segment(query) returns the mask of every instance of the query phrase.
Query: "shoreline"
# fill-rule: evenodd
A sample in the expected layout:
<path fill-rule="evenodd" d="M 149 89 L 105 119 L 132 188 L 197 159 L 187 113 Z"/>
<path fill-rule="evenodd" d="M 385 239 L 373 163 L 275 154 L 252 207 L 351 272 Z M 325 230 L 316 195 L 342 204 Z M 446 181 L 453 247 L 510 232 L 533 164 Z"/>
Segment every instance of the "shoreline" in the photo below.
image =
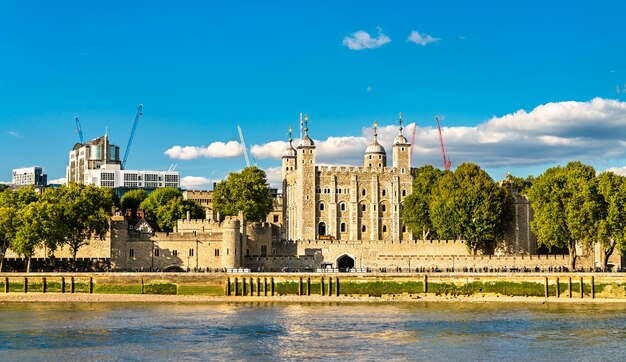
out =
<path fill-rule="evenodd" d="M 450 296 L 420 295 L 416 296 L 402 295 L 383 297 L 353 296 L 266 296 L 236 296 L 161 295 L 133 294 L 72 294 L 50 293 L 9 293 L 0 295 L 0 304 L 17 303 L 175 303 L 179 304 L 226 303 L 255 303 L 332 304 L 371 303 L 385 304 L 390 303 L 503 303 L 541 304 L 626 304 L 626 299 L 586 298 L 526 297 L 494 295 Z"/>

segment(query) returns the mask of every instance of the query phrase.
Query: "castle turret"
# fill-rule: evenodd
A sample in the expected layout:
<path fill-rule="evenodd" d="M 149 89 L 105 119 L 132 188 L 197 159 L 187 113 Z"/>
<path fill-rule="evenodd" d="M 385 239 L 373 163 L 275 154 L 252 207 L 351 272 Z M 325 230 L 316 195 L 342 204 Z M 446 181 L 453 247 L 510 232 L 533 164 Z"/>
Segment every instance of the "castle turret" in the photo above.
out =
<path fill-rule="evenodd" d="M 298 144 L 297 151 L 297 194 L 297 211 L 298 219 L 292 222 L 298 223 L 296 237 L 301 240 L 311 240 L 316 239 L 315 211 L 316 193 L 315 195 L 316 186 L 315 181 L 316 175 L 315 144 L 308 134 L 308 115 L 305 115 L 304 128 L 305 133 Z"/>
<path fill-rule="evenodd" d="M 394 139 L 393 146 L 393 168 L 399 168 L 401 173 L 407 173 L 410 171 L 411 157 L 411 145 L 403 135 L 402 114 L 400 111 L 399 118 L 399 132 L 398 136 Z"/>
<path fill-rule="evenodd" d="M 296 167 L 296 162 L 297 152 L 294 148 L 292 144 L 292 129 L 290 126 L 289 131 L 289 137 L 288 141 L 289 143 L 282 153 L 282 168 L 283 180 L 287 174 L 295 171 Z"/>
<path fill-rule="evenodd" d="M 241 221 L 233 217 L 227 217 L 223 222 L 222 228 L 223 230 L 223 234 L 221 256 L 222 267 L 229 269 L 241 267 L 241 254 L 242 252 L 239 247 L 241 243 L 241 233 L 240 229 L 241 225 Z"/>
<path fill-rule="evenodd" d="M 386 152 L 383 146 L 378 143 L 377 138 L 377 129 L 378 125 L 376 121 L 374 124 L 374 137 L 372 142 L 366 149 L 364 157 L 364 166 L 368 167 L 377 168 L 381 168 L 386 167 Z"/>

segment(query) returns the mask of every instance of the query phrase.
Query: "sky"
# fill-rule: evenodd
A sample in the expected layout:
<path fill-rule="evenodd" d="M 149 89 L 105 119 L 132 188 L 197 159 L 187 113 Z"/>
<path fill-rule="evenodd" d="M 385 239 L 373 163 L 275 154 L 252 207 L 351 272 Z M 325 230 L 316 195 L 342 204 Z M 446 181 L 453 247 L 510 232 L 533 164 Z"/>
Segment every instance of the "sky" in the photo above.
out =
<path fill-rule="evenodd" d="M 0 161 L 0 181 L 11 181 L 11 169 L 36 165 L 44 167 L 50 181 L 64 178 L 70 150 L 78 140 L 73 116 L 78 116 L 87 140 L 105 134 L 125 152 L 137 106 L 144 106 L 127 163 L 129 169 L 166 170 L 174 166 L 180 171 L 184 188 L 211 189 L 212 183 L 246 166 L 236 127 L 241 125 L 249 151 L 275 187 L 280 181 L 280 157 L 290 125 L 299 138 L 299 113 L 309 114 L 309 134 L 317 143 L 318 163 L 361 165 L 363 152 L 372 137 L 372 123 L 379 122 L 379 139 L 390 155 L 399 112 L 403 113 L 406 137 L 410 140 L 416 124 L 412 167 L 428 164 L 443 167 L 435 118 L 440 118 L 447 155 L 454 168 L 464 162 L 476 162 L 498 181 L 509 172 L 515 176 L 539 175 L 550 167 L 577 160 L 593 165 L 598 172 L 609 169 L 625 173 L 626 159 L 626 1 L 521 1 L 421 1 L 213 2 L 115 1 L 99 2 L 0 1 Z"/>

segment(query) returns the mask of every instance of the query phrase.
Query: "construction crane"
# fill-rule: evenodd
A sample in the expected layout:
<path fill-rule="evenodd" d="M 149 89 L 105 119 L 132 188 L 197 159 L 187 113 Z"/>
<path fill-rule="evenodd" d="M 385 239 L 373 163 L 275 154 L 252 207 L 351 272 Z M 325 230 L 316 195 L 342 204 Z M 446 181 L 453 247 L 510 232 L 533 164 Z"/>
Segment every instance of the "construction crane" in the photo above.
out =
<path fill-rule="evenodd" d="M 142 111 L 143 105 L 139 103 L 138 109 L 136 115 L 134 119 L 132 128 L 128 143 L 125 152 L 124 157 L 122 162 L 121 167 L 123 170 L 125 168 L 126 162 L 128 157 L 135 133 L 139 119 L 142 115 Z"/>
<path fill-rule="evenodd" d="M 76 125 L 76 130 L 79 136 L 80 142 L 81 144 L 84 143 L 84 139 L 82 130 L 80 122 L 78 117 L 76 115 L 74 118 Z"/>
<path fill-rule="evenodd" d="M 415 143 L 416 133 L 416 124 L 414 121 L 413 125 L 411 142 L 410 151 L 409 160 L 412 161 L 413 153 L 413 148 Z M 411 164 L 411 163 L 412 162 L 408 163 Z"/>
<path fill-rule="evenodd" d="M 446 156 L 442 135 L 442 133 L 438 117 L 435 117 L 438 130 L 440 145 L 443 160 L 444 170 L 449 171 L 451 166 L 451 161 L 446 158 Z"/>
<path fill-rule="evenodd" d="M 248 154 L 248 151 L 245 142 L 244 136 L 241 128 L 239 125 L 237 126 L 241 143 L 241 144 L 243 148 L 243 152 L 247 167 L 251 166 Z M 250 156 L 254 162 L 254 166 L 256 166 L 256 161 L 253 155 L 251 153 Z"/>

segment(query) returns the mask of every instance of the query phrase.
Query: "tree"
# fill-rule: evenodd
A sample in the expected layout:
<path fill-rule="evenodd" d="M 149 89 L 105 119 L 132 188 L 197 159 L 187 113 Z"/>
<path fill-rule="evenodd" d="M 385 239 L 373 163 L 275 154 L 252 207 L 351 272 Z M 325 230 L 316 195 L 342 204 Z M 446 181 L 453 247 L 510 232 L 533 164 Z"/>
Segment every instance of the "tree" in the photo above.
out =
<path fill-rule="evenodd" d="M 7 249 L 14 249 L 16 241 L 16 234 L 20 227 L 19 211 L 23 209 L 28 205 L 38 199 L 38 195 L 32 186 L 27 188 L 21 189 L 16 191 L 6 188 L 0 192 L 0 272 L 2 271 L 4 258 Z"/>
<path fill-rule="evenodd" d="M 432 191 L 437 181 L 443 176 L 443 171 L 430 165 L 427 165 L 417 168 L 413 182 L 413 192 L 405 198 L 402 207 L 402 212 L 403 224 L 407 226 L 409 230 L 415 234 L 422 234 L 422 240 L 426 240 L 430 235 L 433 228 L 429 210 L 432 197 Z"/>
<path fill-rule="evenodd" d="M 137 190 L 132 190 L 125 193 L 122 197 L 120 201 L 121 209 L 124 213 L 127 209 L 131 209 L 132 216 L 136 216 L 136 211 L 140 206 L 142 202 L 146 199 L 148 195 L 146 191 L 142 189 L 135 189 Z"/>
<path fill-rule="evenodd" d="M 456 238 L 460 236 L 465 239 L 469 250 L 474 254 L 479 250 L 486 250 L 492 248 L 494 242 L 503 237 L 506 225 L 510 217 L 510 198 L 506 190 L 498 186 L 485 171 L 475 164 L 469 163 L 463 163 L 452 173 L 445 173 L 438 181 L 433 189 L 431 202 L 429 210 L 433 227 L 439 236 Z"/>
<path fill-rule="evenodd" d="M 603 269 L 607 270 L 608 260 L 616 248 L 622 252 L 626 251 L 626 178 L 611 172 L 603 172 L 598 177 L 598 192 L 601 199 L 600 213 L 597 228 L 598 233 L 597 240 L 604 248 Z"/>
<path fill-rule="evenodd" d="M 161 231 L 172 231 L 177 221 L 183 217 L 189 211 L 192 218 L 198 219 L 203 217 L 204 213 L 200 205 L 193 201 L 189 200 L 183 200 L 182 195 L 178 189 L 172 188 L 162 188 L 151 192 L 145 200 L 140 205 L 144 211 L 146 220 L 155 224 Z"/>
<path fill-rule="evenodd" d="M 47 256 L 51 254 L 62 244 L 64 236 L 60 225 L 61 215 L 59 206 L 42 199 L 40 199 L 27 205 L 18 211 L 18 226 L 11 249 L 17 253 L 27 258 L 27 263 L 26 272 L 31 272 L 31 259 L 35 248 L 45 246 L 48 252 Z"/>
<path fill-rule="evenodd" d="M 519 177 L 514 176 L 508 173 L 505 180 L 511 183 L 513 187 L 518 193 L 523 195 L 527 195 L 529 191 L 532 186 L 535 179 L 531 174 L 525 178 Z"/>
<path fill-rule="evenodd" d="M 549 248 L 556 247 L 567 247 L 569 252 L 571 269 L 575 271 L 576 255 L 576 245 L 589 246 L 597 234 L 595 228 L 601 206 L 598 197 L 596 176 L 593 167 L 577 162 L 570 162 L 564 167 L 557 166 L 549 169 L 536 179 L 529 193 L 530 198 L 534 213 L 534 218 L 531 224 L 531 229 L 536 236 L 539 245 L 543 245 Z"/>
<path fill-rule="evenodd" d="M 228 175 L 227 179 L 220 182 L 216 185 L 213 196 L 213 208 L 223 216 L 228 215 L 232 216 L 237 215 L 239 211 L 243 212 L 246 218 L 256 221 L 263 221 L 273 208 L 273 200 L 267 185 L 266 175 L 264 171 L 255 166 L 253 167 L 247 167 L 238 173 L 233 172 Z"/>
<path fill-rule="evenodd" d="M 111 194 L 109 190 L 90 185 L 86 186 L 72 183 L 68 186 L 57 189 L 48 190 L 44 194 L 44 198 L 50 199 L 50 202 L 56 202 L 60 204 L 62 212 L 61 219 L 63 224 L 64 242 L 69 248 L 73 257 L 73 266 L 75 269 L 78 250 L 83 246 L 88 245 L 91 237 L 97 237 L 103 240 L 108 230 L 110 213 L 113 202 Z"/>

